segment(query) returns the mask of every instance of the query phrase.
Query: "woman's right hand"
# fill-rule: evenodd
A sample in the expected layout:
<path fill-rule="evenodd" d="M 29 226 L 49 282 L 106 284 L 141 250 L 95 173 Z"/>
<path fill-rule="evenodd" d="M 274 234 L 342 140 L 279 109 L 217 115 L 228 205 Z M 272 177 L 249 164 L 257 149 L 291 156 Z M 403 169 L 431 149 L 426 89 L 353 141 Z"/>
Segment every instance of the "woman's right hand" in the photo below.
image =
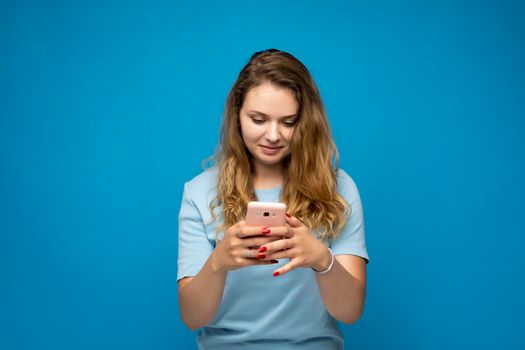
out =
<path fill-rule="evenodd" d="M 235 270 L 245 266 L 258 265 L 265 265 L 277 263 L 277 260 L 258 260 L 265 257 L 258 251 L 259 247 L 270 242 L 280 239 L 280 237 L 272 236 L 267 236 L 270 232 L 270 228 L 260 227 L 246 226 L 245 221 L 243 220 L 233 225 L 226 231 L 222 240 L 217 244 L 212 256 L 212 266 L 215 271 L 226 271 Z M 275 227 L 271 228 L 271 233 L 277 233 L 288 229 L 284 226 L 282 227 Z"/>

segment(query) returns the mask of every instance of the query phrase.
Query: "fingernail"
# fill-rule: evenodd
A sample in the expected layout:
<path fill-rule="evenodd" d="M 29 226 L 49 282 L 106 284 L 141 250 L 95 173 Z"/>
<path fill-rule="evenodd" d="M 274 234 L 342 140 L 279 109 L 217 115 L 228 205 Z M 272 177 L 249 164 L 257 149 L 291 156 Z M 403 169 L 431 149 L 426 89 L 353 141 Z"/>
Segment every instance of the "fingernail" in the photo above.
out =
<path fill-rule="evenodd" d="M 281 274 L 278 272 L 274 272 L 273 275 L 275 277 L 279 276 Z"/>
<path fill-rule="evenodd" d="M 292 217 L 288 214 L 290 213 L 286 213 L 286 215 L 289 219 L 290 218 Z"/>
<path fill-rule="evenodd" d="M 265 227 L 262 229 L 262 233 L 265 234 L 270 234 L 271 232 L 271 230 L 269 228 Z"/>
<path fill-rule="evenodd" d="M 257 250 L 261 253 L 265 252 L 266 250 L 267 252 L 267 247 L 263 246 L 261 247 Z"/>
<path fill-rule="evenodd" d="M 264 259 L 266 256 L 263 254 L 259 254 L 255 257 L 258 259 Z"/>

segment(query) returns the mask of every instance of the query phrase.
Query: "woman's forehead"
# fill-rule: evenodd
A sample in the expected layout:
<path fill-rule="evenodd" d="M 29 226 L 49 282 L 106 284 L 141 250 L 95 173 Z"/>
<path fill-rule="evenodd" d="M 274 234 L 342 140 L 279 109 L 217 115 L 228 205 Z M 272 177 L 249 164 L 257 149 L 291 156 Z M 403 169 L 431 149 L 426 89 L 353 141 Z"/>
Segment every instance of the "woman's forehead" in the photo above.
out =
<path fill-rule="evenodd" d="M 269 83 L 264 83 L 249 90 L 244 99 L 243 108 L 246 111 L 258 112 L 266 116 L 279 117 L 285 117 L 297 114 L 298 110 L 298 104 L 294 94 L 290 89 L 279 87 Z"/>

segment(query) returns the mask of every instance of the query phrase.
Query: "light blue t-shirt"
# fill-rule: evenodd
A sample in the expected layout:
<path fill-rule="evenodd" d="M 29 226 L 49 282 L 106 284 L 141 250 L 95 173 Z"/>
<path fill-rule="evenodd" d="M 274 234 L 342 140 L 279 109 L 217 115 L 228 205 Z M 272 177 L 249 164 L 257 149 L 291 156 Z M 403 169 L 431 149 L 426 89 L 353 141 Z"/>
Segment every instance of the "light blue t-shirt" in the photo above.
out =
<path fill-rule="evenodd" d="M 297 268 L 282 276 L 273 277 L 272 272 L 282 265 L 288 263 L 290 259 L 281 259 L 278 264 L 244 267 L 227 273 L 222 301 L 214 318 L 209 324 L 198 331 L 197 338 L 199 349 L 227 350 L 246 349 L 250 350 L 311 349 L 343 349 L 343 338 L 336 321 L 325 309 L 318 287 L 314 271 L 308 268 Z M 178 271 L 176 280 L 197 275 L 216 245 L 216 222 L 211 222 L 210 201 L 215 198 L 217 169 L 212 167 L 185 184 L 179 217 Z M 348 254 L 360 256 L 368 261 L 365 239 L 362 206 L 358 191 L 354 182 L 346 172 L 339 170 L 337 175 L 338 191 L 350 204 L 351 213 L 341 233 L 330 245 L 334 255 Z M 256 195 L 259 201 L 272 202 L 280 202 L 281 186 L 267 190 L 256 190 Z"/>

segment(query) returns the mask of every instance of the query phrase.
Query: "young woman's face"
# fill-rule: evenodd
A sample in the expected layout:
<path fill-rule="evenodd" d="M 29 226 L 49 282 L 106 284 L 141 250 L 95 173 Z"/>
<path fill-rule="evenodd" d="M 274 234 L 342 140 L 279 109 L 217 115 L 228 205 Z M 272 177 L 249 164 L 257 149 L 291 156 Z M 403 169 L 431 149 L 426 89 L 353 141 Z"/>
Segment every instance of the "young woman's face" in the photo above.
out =
<path fill-rule="evenodd" d="M 271 167 L 280 164 L 290 151 L 290 144 L 297 120 L 299 107 L 296 98 L 291 90 L 284 88 L 278 87 L 268 82 L 266 82 L 258 86 L 254 87 L 248 91 L 245 97 L 243 105 L 240 111 L 240 123 L 242 136 L 245 144 L 249 151 L 252 155 L 256 166 L 267 166 Z"/>

